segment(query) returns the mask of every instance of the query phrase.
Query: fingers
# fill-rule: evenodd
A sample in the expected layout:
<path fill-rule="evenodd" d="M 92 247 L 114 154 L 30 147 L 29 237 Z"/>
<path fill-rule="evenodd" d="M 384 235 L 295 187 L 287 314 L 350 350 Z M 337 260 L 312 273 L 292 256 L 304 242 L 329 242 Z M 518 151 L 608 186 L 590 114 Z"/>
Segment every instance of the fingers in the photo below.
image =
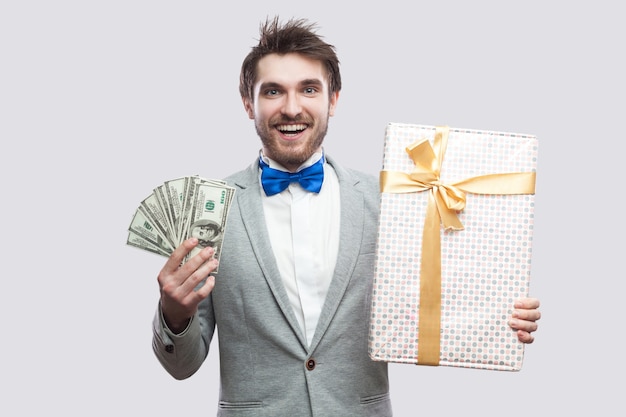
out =
<path fill-rule="evenodd" d="M 161 289 L 171 286 L 178 287 L 182 285 L 197 271 L 200 275 L 205 274 L 201 277 L 195 276 L 195 284 L 205 277 L 216 267 L 216 262 L 213 268 L 211 268 L 212 264 L 206 262 L 214 256 L 214 249 L 210 247 L 205 248 L 200 251 L 183 265 L 181 264 L 190 251 L 194 249 L 198 244 L 197 238 L 192 238 L 185 241 L 177 247 L 168 260 L 159 274 L 158 279 Z"/>
<path fill-rule="evenodd" d="M 520 319 L 514 317 L 509 321 L 509 325 L 512 329 L 516 330 L 520 330 L 529 333 L 536 331 L 539 325 L 534 321 Z"/>
<path fill-rule="evenodd" d="M 181 269 L 180 275 L 182 276 L 182 280 L 178 285 L 182 293 L 186 294 L 195 293 L 199 293 L 196 295 L 209 295 L 204 291 L 200 292 L 196 291 L 196 287 L 205 279 L 217 268 L 218 262 L 216 259 L 211 258 L 214 252 L 212 248 L 205 248 L 205 249 L 189 260 Z"/>
<path fill-rule="evenodd" d="M 517 333 L 518 340 L 523 343 L 530 344 L 534 342 L 534 336 L 530 333 L 522 330 L 518 330 Z"/>
<path fill-rule="evenodd" d="M 516 331 L 518 339 L 520 342 L 529 344 L 534 342 L 534 337 L 532 334 L 532 332 L 536 331 L 538 327 L 535 322 L 516 319 L 510 319 L 509 326 Z"/>
<path fill-rule="evenodd" d="M 541 318 L 541 313 L 539 309 L 540 303 L 537 298 L 524 298 L 516 301 L 514 304 L 515 309 L 512 314 L 512 318 L 523 320 L 535 322 Z"/>
<path fill-rule="evenodd" d="M 528 298 L 524 298 L 516 300 L 514 306 L 517 309 L 537 309 L 540 307 L 540 303 L 539 299 L 535 298 L 527 297 Z"/>
<path fill-rule="evenodd" d="M 538 299 L 529 297 L 527 298 L 519 299 L 514 304 L 515 309 L 512 314 L 512 319 L 508 322 L 511 328 L 517 331 L 517 337 L 520 342 L 529 344 L 534 342 L 534 336 L 531 334 L 536 331 L 538 327 L 537 321 L 541 318 L 541 313 L 539 310 L 540 303 Z"/>
<path fill-rule="evenodd" d="M 522 320 L 533 322 L 540 320 L 541 316 L 541 312 L 537 309 L 515 309 L 512 313 L 512 318 Z"/>
<path fill-rule="evenodd" d="M 187 254 L 195 247 L 196 247 L 199 241 L 195 238 L 191 238 L 186 240 L 180 245 L 175 249 L 168 259 L 162 270 L 163 273 L 167 274 L 175 272 L 179 267 Z"/>
<path fill-rule="evenodd" d="M 186 256 L 197 246 L 198 240 L 194 238 L 184 241 L 172 254 L 157 277 L 161 291 L 161 309 L 166 321 L 177 327 L 188 320 L 195 312 L 199 303 L 210 294 L 215 284 L 214 277 L 209 275 L 217 268 L 218 262 L 213 256 L 215 251 L 210 247 L 204 248 L 181 265 Z M 205 278 L 204 284 L 200 285 Z"/>
<path fill-rule="evenodd" d="M 186 282 L 171 294 L 163 294 L 162 299 L 162 307 L 167 302 L 167 309 L 173 312 L 177 312 L 176 316 L 186 319 L 190 317 L 194 314 L 200 302 L 209 295 L 213 289 L 215 284 L 215 280 L 214 276 L 208 275 L 204 275 L 200 277 L 199 274 L 194 273 Z M 207 280 L 196 290 L 195 288 L 203 279 Z"/>

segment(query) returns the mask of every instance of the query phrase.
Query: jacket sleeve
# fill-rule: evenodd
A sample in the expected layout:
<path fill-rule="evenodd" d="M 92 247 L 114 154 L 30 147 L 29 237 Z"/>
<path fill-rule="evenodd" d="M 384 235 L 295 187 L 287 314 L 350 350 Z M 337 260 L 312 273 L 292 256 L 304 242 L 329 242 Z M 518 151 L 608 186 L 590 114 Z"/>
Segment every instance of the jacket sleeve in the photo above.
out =
<path fill-rule="evenodd" d="M 159 306 L 155 314 L 153 322 L 153 350 L 157 358 L 166 371 L 176 379 L 181 380 L 192 376 L 200 367 L 208 355 L 210 342 L 214 332 L 214 322 L 206 314 L 207 310 L 205 304 L 192 318 L 188 326 L 182 333 L 174 334 L 166 325 Z M 202 303 L 207 304 L 206 300 Z"/>

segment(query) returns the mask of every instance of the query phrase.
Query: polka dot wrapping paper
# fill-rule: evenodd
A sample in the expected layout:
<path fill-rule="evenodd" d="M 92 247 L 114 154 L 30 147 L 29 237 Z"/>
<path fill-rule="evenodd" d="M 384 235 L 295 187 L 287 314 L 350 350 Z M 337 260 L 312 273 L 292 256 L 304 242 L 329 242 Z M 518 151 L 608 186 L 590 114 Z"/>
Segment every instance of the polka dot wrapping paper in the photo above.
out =
<path fill-rule="evenodd" d="M 415 192 L 382 192 L 374 279 L 371 304 L 369 353 L 372 360 L 401 363 L 513 371 L 521 370 L 525 348 L 508 324 L 515 300 L 528 295 L 530 275 L 534 201 L 534 176 L 532 193 L 500 194 L 465 193 L 465 208 L 455 212 L 462 226 L 461 230 L 446 230 L 440 224 L 440 308 L 436 308 L 440 318 L 435 335 L 439 333 L 437 363 L 423 363 L 418 360 L 420 347 L 425 350 L 426 338 L 420 342 L 420 272 L 423 250 L 429 250 L 422 238 L 429 201 L 429 191 Z M 537 158 L 537 138 L 531 135 L 464 129 L 449 128 L 447 143 L 441 162 L 438 184 L 453 184 L 469 178 L 491 174 L 522 173 L 535 173 Z M 416 165 L 406 148 L 420 141 L 428 141 L 433 146 L 437 127 L 413 124 L 391 123 L 386 128 L 382 170 L 410 174 Z"/>

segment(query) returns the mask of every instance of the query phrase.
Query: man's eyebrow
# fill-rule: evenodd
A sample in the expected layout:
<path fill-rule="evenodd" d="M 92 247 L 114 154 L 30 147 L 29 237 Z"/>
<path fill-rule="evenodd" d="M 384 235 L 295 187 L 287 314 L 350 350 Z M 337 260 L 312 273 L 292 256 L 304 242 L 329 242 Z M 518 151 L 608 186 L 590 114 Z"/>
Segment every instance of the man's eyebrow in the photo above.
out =
<path fill-rule="evenodd" d="M 282 86 L 278 83 L 274 82 L 265 82 L 260 85 L 259 90 L 276 89 L 281 87 Z"/>
<path fill-rule="evenodd" d="M 300 86 L 316 86 L 320 87 L 323 86 L 323 81 L 319 79 L 313 78 L 301 80 L 298 84 Z M 283 88 L 282 84 L 276 82 L 270 81 L 261 84 L 259 88 L 260 90 L 277 89 Z"/>
<path fill-rule="evenodd" d="M 304 80 L 303 80 L 298 84 L 303 85 L 309 85 L 322 86 L 323 84 L 322 80 L 318 79 L 306 79 Z"/>

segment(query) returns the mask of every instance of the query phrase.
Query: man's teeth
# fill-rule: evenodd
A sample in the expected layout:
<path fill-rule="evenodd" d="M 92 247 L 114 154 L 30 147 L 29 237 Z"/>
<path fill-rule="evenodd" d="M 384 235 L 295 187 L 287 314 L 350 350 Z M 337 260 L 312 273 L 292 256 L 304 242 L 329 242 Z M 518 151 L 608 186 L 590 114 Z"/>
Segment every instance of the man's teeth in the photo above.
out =
<path fill-rule="evenodd" d="M 276 128 L 282 132 L 294 132 L 301 131 L 306 129 L 307 125 L 303 124 L 299 124 L 295 125 L 281 125 Z"/>

